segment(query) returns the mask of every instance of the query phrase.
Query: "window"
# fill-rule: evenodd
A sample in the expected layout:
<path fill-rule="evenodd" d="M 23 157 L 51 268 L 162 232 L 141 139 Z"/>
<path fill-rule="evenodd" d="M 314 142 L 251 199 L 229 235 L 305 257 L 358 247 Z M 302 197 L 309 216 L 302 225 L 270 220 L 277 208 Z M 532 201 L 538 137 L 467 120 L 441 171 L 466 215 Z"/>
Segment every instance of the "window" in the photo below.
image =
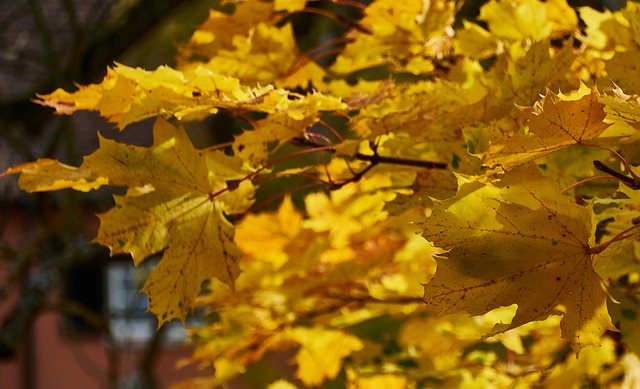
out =
<path fill-rule="evenodd" d="M 117 343 L 125 344 L 147 342 L 154 334 L 157 327 L 157 321 L 154 315 L 147 311 L 149 304 L 147 296 L 139 291 L 148 276 L 157 262 L 157 260 L 148 259 L 136 269 L 131 261 L 113 261 L 107 265 L 106 280 L 107 296 L 107 310 L 112 333 Z M 181 322 L 165 323 L 164 337 L 167 342 L 180 343 L 186 339 L 186 332 Z"/>

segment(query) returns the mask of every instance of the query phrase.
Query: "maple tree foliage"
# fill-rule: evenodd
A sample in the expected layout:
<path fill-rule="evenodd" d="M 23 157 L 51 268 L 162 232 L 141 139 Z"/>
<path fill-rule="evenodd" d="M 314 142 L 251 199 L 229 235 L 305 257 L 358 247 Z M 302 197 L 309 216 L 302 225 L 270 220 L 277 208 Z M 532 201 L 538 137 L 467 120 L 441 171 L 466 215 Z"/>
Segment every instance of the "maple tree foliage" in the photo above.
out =
<path fill-rule="evenodd" d="M 640 277 L 638 142 L 640 138 L 640 87 L 635 69 L 640 58 L 640 7 L 635 2 L 616 12 L 571 7 L 563 0 L 488 1 L 481 7 L 477 22 L 455 18 L 461 4 L 442 0 L 433 2 L 376 0 L 367 5 L 347 0 L 334 2 L 362 12 L 357 20 L 317 7 L 319 2 L 287 0 L 268 2 L 246 0 L 212 12 L 178 51 L 177 65 L 149 71 L 115 63 L 101 83 L 39 95 L 36 102 L 67 115 L 79 110 L 94 110 L 125 132 L 129 124 L 156 116 L 151 147 L 134 146 L 101 138 L 99 148 L 76 168 L 48 158 L 9 168 L 4 174 L 20 174 L 19 186 L 28 191 L 94 190 L 104 186 L 126 187 L 126 195 L 116 195 L 114 208 L 99 216 L 101 225 L 95 241 L 116 253 L 129 253 L 136 265 L 155 254 L 163 255 L 143 287 L 160 325 L 173 319 L 184 320 L 195 306 L 207 310 L 209 320 L 190 330 L 194 352 L 187 362 L 214 367 L 214 375 L 194 378 L 176 387 L 215 387 L 242 374 L 271 353 L 288 350 L 296 373 L 268 385 L 272 388 L 311 387 L 334 381 L 352 388 L 383 387 L 526 387 L 535 385 L 635 387 L 640 366 L 640 335 L 636 323 Z M 223 114 L 245 124 L 232 143 L 196 149 L 181 124 Z M 308 50 L 300 50 L 290 17 L 311 12 L 348 26 L 347 31 Z M 267 182 L 288 177 L 304 178 L 315 190 L 291 200 L 297 188 L 282 189 L 278 209 L 267 211 L 257 191 Z M 336 55 L 328 65 L 320 61 L 326 55 Z"/>

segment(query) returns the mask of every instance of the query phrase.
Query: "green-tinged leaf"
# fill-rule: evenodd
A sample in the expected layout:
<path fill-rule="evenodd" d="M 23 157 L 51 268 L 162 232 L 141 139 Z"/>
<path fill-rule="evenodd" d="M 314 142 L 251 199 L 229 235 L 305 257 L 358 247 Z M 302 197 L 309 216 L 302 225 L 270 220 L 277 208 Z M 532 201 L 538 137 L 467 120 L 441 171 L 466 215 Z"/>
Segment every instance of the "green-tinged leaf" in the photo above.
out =
<path fill-rule="evenodd" d="M 530 168 L 512 171 L 496 186 L 472 182 L 462 182 L 457 197 L 434 204 L 433 215 L 422 224 L 423 237 L 448 250 L 447 257 L 439 260 L 435 278 L 425 286 L 424 299 L 428 308 L 442 314 L 464 311 L 472 315 L 479 315 L 501 306 L 518 305 L 517 313 L 510 324 L 498 324 L 493 330 L 498 333 L 532 321 L 546 319 L 549 315 L 563 313 L 562 332 L 577 353 L 586 346 L 599 343 L 602 332 L 614 329 L 606 308 L 607 293 L 602 288 L 600 279 L 593 269 L 593 253 L 588 243 L 591 235 L 590 217 L 588 209 L 573 203 L 549 180 L 542 177 Z"/>

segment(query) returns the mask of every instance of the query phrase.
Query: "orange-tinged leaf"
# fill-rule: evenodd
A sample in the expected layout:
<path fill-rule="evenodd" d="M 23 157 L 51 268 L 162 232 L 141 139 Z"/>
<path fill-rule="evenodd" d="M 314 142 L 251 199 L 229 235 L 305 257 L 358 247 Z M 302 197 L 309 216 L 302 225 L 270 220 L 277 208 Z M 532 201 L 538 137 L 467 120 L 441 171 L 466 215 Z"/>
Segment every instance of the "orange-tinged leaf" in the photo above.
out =
<path fill-rule="evenodd" d="M 280 268 L 288 259 L 286 248 L 296 237 L 300 232 L 302 228 L 302 215 L 296 210 L 289 196 L 285 197 L 276 214 L 272 214 L 262 213 L 258 215 L 249 214 L 239 225 L 238 223 L 236 236 L 239 247 L 243 252 L 250 254 L 264 262 L 271 263 L 274 269 Z"/>
<path fill-rule="evenodd" d="M 489 166 L 500 164 L 506 169 L 510 169 L 516 166 L 536 159 L 563 148 L 581 143 L 596 138 L 606 130 L 611 124 L 603 122 L 605 118 L 604 104 L 598 101 L 599 93 L 593 89 L 590 94 L 584 96 L 578 100 L 565 101 L 552 92 L 548 91 L 545 97 L 533 107 L 522 109 L 528 120 L 530 134 L 502 138 L 490 144 L 484 158 L 484 165 Z"/>
<path fill-rule="evenodd" d="M 591 234 L 591 218 L 589 210 L 572 202 L 562 194 L 553 181 L 541 177 L 535 168 L 521 168 L 508 173 L 498 187 L 474 182 L 462 182 L 457 197 L 443 201 L 436 201 L 432 216 L 422 223 L 423 237 L 450 251 L 438 263 L 437 271 L 431 282 L 425 285 L 424 299 L 428 308 L 442 314 L 464 311 L 472 315 L 479 315 L 502 306 L 519 305 L 511 324 L 499 324 L 493 329 L 496 334 L 535 320 L 542 320 L 553 314 L 563 313 L 561 325 L 563 337 L 570 340 L 573 350 L 577 353 L 587 345 L 598 344 L 604 331 L 614 329 L 606 307 L 607 295 L 592 264 L 594 252 L 588 244 Z"/>

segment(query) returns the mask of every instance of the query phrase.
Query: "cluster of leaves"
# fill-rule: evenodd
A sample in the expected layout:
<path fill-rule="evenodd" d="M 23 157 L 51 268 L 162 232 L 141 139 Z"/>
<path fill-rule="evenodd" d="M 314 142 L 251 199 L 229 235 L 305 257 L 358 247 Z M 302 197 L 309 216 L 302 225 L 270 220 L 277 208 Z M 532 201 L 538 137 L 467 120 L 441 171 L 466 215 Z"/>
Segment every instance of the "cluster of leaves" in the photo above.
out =
<path fill-rule="evenodd" d="M 315 7 L 316 2 L 247 0 L 225 5 L 224 12 L 215 9 L 187 42 L 180 45 L 176 69 L 161 67 L 151 72 L 116 64 L 101 83 L 39 96 L 37 101 L 64 114 L 93 109 L 123 130 L 131 123 L 156 116 L 151 147 L 134 146 L 101 138 L 99 149 L 76 168 L 51 159 L 11 167 L 5 174 L 20 173 L 20 186 L 29 191 L 92 190 L 105 185 L 127 187 L 126 195 L 115 195 L 115 207 L 102 215 L 97 241 L 115 253 L 130 253 L 136 265 L 155 253 L 163 256 L 143 287 L 160 324 L 185 317 L 196 306 L 208 310 L 210 320 L 192 330 L 193 354 L 190 362 L 215 367 L 215 374 L 186 382 L 183 387 L 209 387 L 227 382 L 273 352 L 289 351 L 296 368 L 294 375 L 269 387 L 315 386 L 336 380 L 353 388 L 430 386 L 526 387 L 537 383 L 564 386 L 585 384 L 636 386 L 640 346 L 636 325 L 640 271 L 638 179 L 633 166 L 639 162 L 640 94 L 636 68 L 640 58 L 640 6 L 632 3 L 618 13 L 570 8 L 564 0 L 491 0 L 482 6 L 477 22 L 456 20 L 458 5 L 452 1 L 376 0 L 367 5 L 347 0 L 333 2 L 362 11 L 358 21 Z M 174 124 L 223 114 L 247 125 L 230 143 L 196 150 L 184 129 Z M 350 26 L 349 31 L 305 52 L 299 50 L 290 18 L 299 13 L 318 13 Z M 276 211 L 261 211 L 255 192 L 266 181 L 286 177 L 303 177 L 325 189 L 303 196 L 304 207 L 296 207 L 287 194 Z M 337 55 L 328 66 L 317 62 L 326 55 Z M 280 164 L 300 159 L 299 166 L 284 168 Z M 292 145 L 300 149 L 283 154 Z"/>

